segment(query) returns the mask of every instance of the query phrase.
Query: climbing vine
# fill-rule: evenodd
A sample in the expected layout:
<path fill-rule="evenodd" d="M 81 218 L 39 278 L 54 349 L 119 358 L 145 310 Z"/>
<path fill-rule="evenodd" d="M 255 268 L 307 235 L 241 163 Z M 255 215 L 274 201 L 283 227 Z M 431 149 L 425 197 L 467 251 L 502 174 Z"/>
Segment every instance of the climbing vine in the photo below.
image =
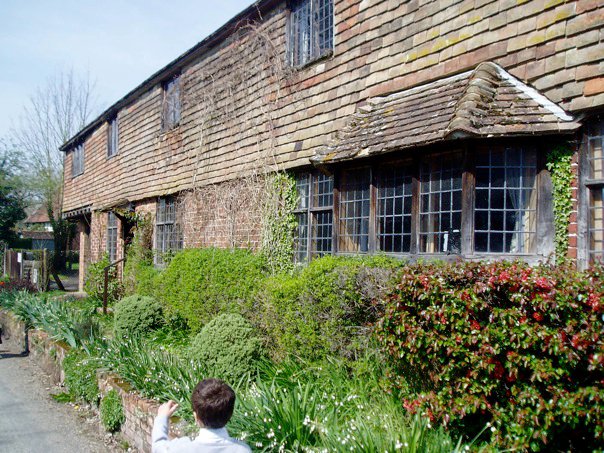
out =
<path fill-rule="evenodd" d="M 265 194 L 263 198 L 262 221 L 262 252 L 272 273 L 276 273 L 285 270 L 292 270 L 294 252 L 293 245 L 293 233 L 297 223 L 293 212 L 297 205 L 297 196 L 295 180 L 292 176 L 284 172 L 280 172 L 267 176 L 266 181 Z"/>
<path fill-rule="evenodd" d="M 565 260 L 569 244 L 568 235 L 568 226 L 570 215 L 572 211 L 572 183 L 574 178 L 571 165 L 573 152 L 569 144 L 565 143 L 557 146 L 548 153 L 546 166 L 551 174 L 553 189 L 553 201 L 555 229 L 555 241 L 556 259 L 559 263 Z"/>

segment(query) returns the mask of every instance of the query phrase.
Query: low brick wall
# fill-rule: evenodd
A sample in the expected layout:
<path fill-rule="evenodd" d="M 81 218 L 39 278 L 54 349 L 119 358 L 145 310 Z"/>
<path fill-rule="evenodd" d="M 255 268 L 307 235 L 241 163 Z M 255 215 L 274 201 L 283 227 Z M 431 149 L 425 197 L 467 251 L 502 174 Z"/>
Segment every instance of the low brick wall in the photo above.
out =
<path fill-rule="evenodd" d="M 24 323 L 19 321 L 8 311 L 0 309 L 0 324 L 2 327 L 2 337 L 3 341 L 10 341 L 21 349 L 22 352 L 27 352 L 28 348 L 27 336 Z"/>
<path fill-rule="evenodd" d="M 51 340 L 46 332 L 38 330 L 31 330 L 28 335 L 29 343 L 29 354 L 45 372 L 51 376 L 53 383 L 57 384 L 61 384 L 65 381 L 65 376 L 62 364 L 66 354 L 70 351 L 70 346 L 63 342 Z"/>
<path fill-rule="evenodd" d="M 121 398 L 125 415 L 125 421 L 119 434 L 134 450 L 141 452 L 151 452 L 151 434 L 154 420 L 159 404 L 152 400 L 141 397 L 131 386 L 114 373 L 103 370 L 99 370 L 97 374 L 99 388 L 102 396 L 113 389 L 117 391 Z M 0 309 L 0 322 L 3 327 L 3 340 L 8 340 L 20 346 L 24 352 L 29 351 L 30 357 L 52 377 L 54 383 L 59 384 L 63 383 L 65 377 L 62 365 L 64 359 L 70 348 L 66 343 L 52 340 L 45 331 L 31 330 L 26 333 L 24 324 L 16 319 L 11 313 Z M 176 424 L 172 423 L 170 433 L 170 437 L 180 437 L 184 431 L 184 423 Z"/>

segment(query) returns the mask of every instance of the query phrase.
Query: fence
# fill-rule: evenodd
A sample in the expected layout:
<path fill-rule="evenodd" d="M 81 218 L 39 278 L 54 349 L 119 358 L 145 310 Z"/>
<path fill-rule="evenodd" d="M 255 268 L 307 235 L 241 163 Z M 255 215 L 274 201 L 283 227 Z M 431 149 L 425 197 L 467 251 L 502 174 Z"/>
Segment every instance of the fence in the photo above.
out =
<path fill-rule="evenodd" d="M 26 280 L 30 282 L 40 290 L 44 291 L 48 288 L 49 280 L 50 258 L 50 254 L 46 249 L 40 250 L 25 250 L 5 249 L 3 260 L 4 274 L 13 279 Z"/>

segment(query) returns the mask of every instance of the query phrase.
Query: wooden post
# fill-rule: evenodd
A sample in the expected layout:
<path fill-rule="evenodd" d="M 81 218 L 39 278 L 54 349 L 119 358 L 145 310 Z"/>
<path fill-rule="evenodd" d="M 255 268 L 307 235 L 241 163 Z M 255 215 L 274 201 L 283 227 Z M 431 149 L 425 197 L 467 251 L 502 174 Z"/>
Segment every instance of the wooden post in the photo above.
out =
<path fill-rule="evenodd" d="M 104 281 L 103 302 L 103 314 L 107 315 L 108 294 L 108 274 L 110 266 L 108 266 L 104 268 Z"/>

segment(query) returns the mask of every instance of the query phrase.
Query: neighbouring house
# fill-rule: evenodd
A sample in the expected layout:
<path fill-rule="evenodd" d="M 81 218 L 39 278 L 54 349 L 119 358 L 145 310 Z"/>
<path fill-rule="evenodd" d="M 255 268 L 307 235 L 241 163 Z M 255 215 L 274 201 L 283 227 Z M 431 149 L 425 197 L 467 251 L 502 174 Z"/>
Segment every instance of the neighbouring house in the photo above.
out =
<path fill-rule="evenodd" d="M 54 239 L 52 226 L 45 207 L 41 205 L 27 209 L 28 216 L 23 222 L 23 228 L 20 230 L 19 235 L 22 239 L 32 239 L 32 244 L 31 246 L 33 250 L 39 250 L 43 249 L 54 250 Z"/>
<path fill-rule="evenodd" d="M 295 259 L 301 261 L 325 254 L 384 253 L 408 257 L 519 258 L 534 262 L 553 257 L 561 218 L 564 252 L 581 267 L 604 257 L 604 157 L 601 150 L 604 122 L 604 5 L 601 1 L 521 0 L 382 0 L 260 0 L 249 7 L 204 40 L 140 84 L 62 146 L 65 177 L 63 215 L 80 225 L 80 272 L 107 251 L 113 261 L 120 258 L 132 236 L 134 217 L 147 215 L 153 225 L 153 244 L 160 264 L 162 253 L 196 246 L 259 247 L 262 239 L 262 196 L 267 175 L 285 170 L 295 177 L 298 196 Z M 571 205 L 554 216 L 554 205 L 561 201 L 557 189 L 571 190 Z M 554 181 L 548 165 L 553 161 L 568 175 Z M 572 153 L 567 169 L 551 152 Z"/>

